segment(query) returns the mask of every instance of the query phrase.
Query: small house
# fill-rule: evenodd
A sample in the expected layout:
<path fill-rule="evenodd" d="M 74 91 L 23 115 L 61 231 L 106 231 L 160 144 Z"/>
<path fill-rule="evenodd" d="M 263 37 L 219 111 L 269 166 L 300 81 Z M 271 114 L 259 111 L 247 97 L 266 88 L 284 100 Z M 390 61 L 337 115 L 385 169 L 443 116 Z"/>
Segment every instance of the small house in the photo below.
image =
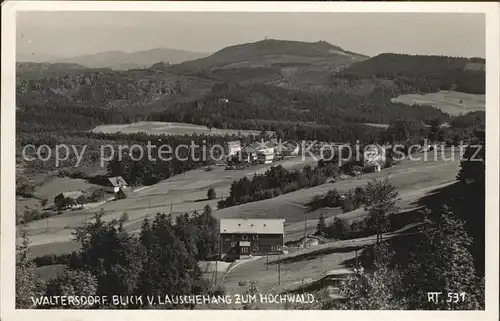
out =
<path fill-rule="evenodd" d="M 257 159 L 259 163 L 266 164 L 272 163 L 274 159 L 275 153 L 275 148 L 273 143 L 272 142 L 268 142 L 260 146 L 257 149 Z"/>
<path fill-rule="evenodd" d="M 66 208 L 70 208 L 78 206 L 79 201 L 77 200 L 83 196 L 84 196 L 84 193 L 80 191 L 71 191 L 67 192 L 64 192 L 57 195 L 54 199 L 54 203 L 56 207 L 61 209 Z"/>
<path fill-rule="evenodd" d="M 226 149 L 225 151 L 227 156 L 232 156 L 237 155 L 240 151 L 241 153 L 241 142 L 239 141 L 228 141 L 226 144 Z"/>
<path fill-rule="evenodd" d="M 113 193 L 117 193 L 121 188 L 125 188 L 129 186 L 128 185 L 127 182 L 120 176 L 116 176 L 118 177 L 111 177 L 106 180 L 105 185 L 103 188 L 105 191 Z"/>
<path fill-rule="evenodd" d="M 240 160 L 244 162 L 252 163 L 253 161 L 257 159 L 257 150 L 254 146 L 250 145 L 242 148 L 240 153 L 238 155 Z"/>

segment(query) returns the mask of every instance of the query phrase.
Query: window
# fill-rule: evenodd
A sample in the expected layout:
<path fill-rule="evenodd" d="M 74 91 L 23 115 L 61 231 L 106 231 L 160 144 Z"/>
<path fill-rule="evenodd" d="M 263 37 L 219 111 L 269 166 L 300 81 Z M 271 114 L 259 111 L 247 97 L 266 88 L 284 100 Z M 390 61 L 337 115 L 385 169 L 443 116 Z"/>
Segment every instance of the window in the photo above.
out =
<path fill-rule="evenodd" d="M 248 247 L 242 247 L 241 250 L 242 253 L 248 253 Z"/>
<path fill-rule="evenodd" d="M 279 251 L 281 250 L 281 246 L 279 245 L 272 245 L 271 248 L 272 251 Z"/>
<path fill-rule="evenodd" d="M 231 247 L 235 247 L 236 246 L 236 242 L 232 241 L 234 242 L 231 242 Z"/>
<path fill-rule="evenodd" d="M 258 234 L 254 234 L 256 235 L 253 235 L 253 240 L 258 240 Z"/>
<path fill-rule="evenodd" d="M 259 245 L 255 244 L 253 246 L 253 251 L 256 252 L 258 251 L 258 246 Z"/>
<path fill-rule="evenodd" d="M 243 234 L 241 237 L 242 240 L 248 240 L 248 235 Z"/>
<path fill-rule="evenodd" d="M 225 242 L 230 242 L 231 240 L 231 238 L 230 237 L 226 237 L 225 240 Z"/>

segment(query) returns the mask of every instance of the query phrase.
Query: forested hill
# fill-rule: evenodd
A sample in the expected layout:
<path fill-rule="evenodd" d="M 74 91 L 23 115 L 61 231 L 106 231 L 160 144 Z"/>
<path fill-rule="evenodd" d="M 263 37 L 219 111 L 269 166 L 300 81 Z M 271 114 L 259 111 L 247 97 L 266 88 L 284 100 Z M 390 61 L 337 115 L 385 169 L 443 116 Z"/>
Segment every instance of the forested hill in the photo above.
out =
<path fill-rule="evenodd" d="M 485 60 L 480 58 L 460 58 L 441 56 L 430 56 L 384 53 L 369 59 L 355 63 L 344 69 L 337 74 L 338 78 L 357 79 L 382 78 L 392 80 L 402 89 L 406 92 L 436 92 L 440 90 L 453 90 L 467 93 L 480 94 L 485 94 Z"/>
<path fill-rule="evenodd" d="M 313 42 L 315 43 L 270 39 L 266 39 L 258 42 L 241 44 L 227 47 L 205 58 L 185 62 L 171 67 L 177 71 L 188 70 L 204 70 L 216 68 L 242 67 L 243 66 L 264 67 L 295 65 L 324 66 L 340 66 L 367 59 L 368 57 L 363 55 L 348 51 L 324 41 Z"/>

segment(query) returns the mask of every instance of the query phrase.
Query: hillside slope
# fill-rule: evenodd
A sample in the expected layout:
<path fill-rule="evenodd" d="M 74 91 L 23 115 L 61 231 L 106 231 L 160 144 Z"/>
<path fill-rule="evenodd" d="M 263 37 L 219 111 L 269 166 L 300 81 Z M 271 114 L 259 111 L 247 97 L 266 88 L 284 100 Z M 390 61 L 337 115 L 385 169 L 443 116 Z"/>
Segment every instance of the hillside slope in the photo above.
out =
<path fill-rule="evenodd" d="M 186 61 L 201 58 L 207 56 L 207 53 L 199 53 L 182 50 L 163 48 L 157 48 L 153 49 L 127 53 L 119 51 L 110 51 L 89 55 L 80 56 L 68 58 L 60 58 L 51 60 L 50 62 L 76 63 L 91 68 L 109 68 L 115 70 L 126 70 L 131 69 L 146 68 L 158 62 L 167 62 L 171 64 L 177 64 Z"/>

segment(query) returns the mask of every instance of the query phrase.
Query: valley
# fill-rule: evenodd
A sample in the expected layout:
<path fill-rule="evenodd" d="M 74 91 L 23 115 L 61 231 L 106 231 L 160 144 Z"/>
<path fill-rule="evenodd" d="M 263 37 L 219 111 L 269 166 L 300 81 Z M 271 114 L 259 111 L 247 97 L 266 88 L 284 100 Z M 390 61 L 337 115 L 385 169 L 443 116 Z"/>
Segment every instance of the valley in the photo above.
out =
<path fill-rule="evenodd" d="M 16 74 L 17 184 L 16 216 L 29 234 L 29 259 L 47 261 L 35 269 L 47 281 L 76 265 L 98 269 L 96 262 L 106 262 L 106 271 L 99 276 L 121 272 L 115 279 L 126 283 L 129 273 L 157 273 L 156 265 L 140 255 L 157 251 L 161 266 L 179 280 L 186 277 L 190 292 L 200 279 L 211 281 L 204 289 L 230 294 L 250 292 L 249 281 L 257 281 L 261 293 L 319 292 L 327 289 L 335 300 L 341 298 L 339 284 L 323 284 L 338 274 L 342 280 L 353 274 L 359 254 L 370 278 L 377 266 L 365 251 L 377 242 L 377 237 L 409 246 L 426 239 L 422 227 L 434 226 L 444 212 L 440 206 L 449 205 L 466 224 L 467 231 L 475 236 L 471 257 L 481 273 L 480 217 L 467 217 L 472 208 L 481 208 L 480 182 L 485 168 L 460 159 L 462 144 L 484 143 L 485 91 L 484 59 L 383 53 L 371 58 L 323 41 L 304 42 L 267 39 L 257 42 L 232 45 L 210 54 L 159 49 L 133 53 L 111 52 L 39 63 L 18 61 Z M 237 243 L 228 237 L 223 239 L 220 221 L 234 218 L 257 225 L 265 220 L 285 219 L 279 242 L 270 246 L 273 255 L 240 255 L 234 260 L 222 258 L 222 242 Z M 135 159 L 133 151 L 115 155 L 100 166 L 99 146 L 146 145 L 149 141 L 177 146 L 194 142 L 224 146 L 224 157 L 218 161 L 189 159 L 191 151 L 185 150 L 186 159 L 161 160 Z M 72 167 L 71 159 L 59 167 L 41 157 L 34 161 L 22 159 L 21 147 L 27 144 L 52 148 L 58 145 L 90 146 L 80 167 Z M 393 146 L 377 158 L 358 153 L 345 158 L 343 149 L 333 150 L 333 160 L 304 158 L 299 143 L 316 141 L 315 153 L 328 144 Z M 89 190 L 95 193 L 57 206 L 56 196 Z M 335 206 L 310 207 L 313 200 L 335 193 Z M 250 247 L 247 235 L 231 248 Z M 396 145 L 401 146 L 403 160 L 395 160 Z M 282 140 L 290 143 L 285 153 L 277 149 Z M 372 220 L 375 213 L 387 220 L 386 225 Z M 157 286 L 142 280 L 145 290 Z M 161 280 L 176 290 L 180 285 Z M 55 203 L 50 210 L 40 203 Z M 257 233 L 252 242 L 267 233 Z M 427 207 L 433 214 L 421 214 Z M 75 230 L 82 245 L 75 241 Z M 18 235 L 17 243 L 22 244 L 22 235 Z M 255 243 L 252 252 L 262 245 Z"/>

